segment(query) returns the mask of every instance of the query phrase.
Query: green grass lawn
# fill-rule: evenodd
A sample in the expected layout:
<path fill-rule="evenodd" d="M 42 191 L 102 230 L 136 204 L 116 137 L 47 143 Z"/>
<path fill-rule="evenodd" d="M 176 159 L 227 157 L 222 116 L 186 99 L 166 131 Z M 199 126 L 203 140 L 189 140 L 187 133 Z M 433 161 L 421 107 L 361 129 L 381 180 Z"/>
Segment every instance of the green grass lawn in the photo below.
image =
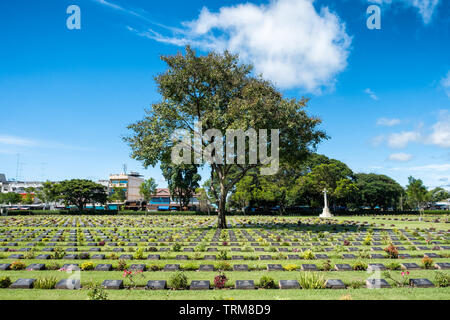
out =
<path fill-rule="evenodd" d="M 243 240 L 227 242 L 238 242 L 242 251 L 231 251 L 231 247 L 222 245 L 222 240 L 211 240 L 216 230 L 207 226 L 215 221 L 215 217 L 176 216 L 128 217 L 87 217 L 88 221 L 101 226 L 89 227 L 60 226 L 66 217 L 0 217 L 0 230 L 19 230 L 18 234 L 25 233 L 38 229 L 37 231 L 61 229 L 70 230 L 91 230 L 94 234 L 98 230 L 110 231 L 114 230 L 119 234 L 136 233 L 141 234 L 145 230 L 156 233 L 158 237 L 163 237 L 167 234 L 175 235 L 188 231 L 200 232 L 206 231 L 205 243 L 218 242 L 219 250 L 228 250 L 228 256 L 244 256 L 246 260 L 226 260 L 231 266 L 235 264 L 245 264 L 249 266 L 250 272 L 225 271 L 228 280 L 226 289 L 201 291 L 179 290 L 152 291 L 143 289 L 148 280 L 166 280 L 170 286 L 170 277 L 175 273 L 162 271 L 147 271 L 143 273 L 144 277 L 135 278 L 137 289 L 107 290 L 108 299 L 144 299 L 161 300 L 165 299 L 208 300 L 222 299 L 251 300 L 284 300 L 301 299 L 305 300 L 338 299 L 421 299 L 450 300 L 450 287 L 423 288 L 397 287 L 394 281 L 386 279 L 393 287 L 389 289 L 367 289 L 364 285 L 366 279 L 374 277 L 373 273 L 365 271 L 318 271 L 324 280 L 331 279 L 340 279 L 349 287 L 343 290 L 327 289 L 314 290 L 306 289 L 289 290 L 273 289 L 238 290 L 233 289 L 236 280 L 254 280 L 256 286 L 262 276 L 271 276 L 277 285 L 279 280 L 298 280 L 303 271 L 266 271 L 267 264 L 296 265 L 299 269 L 302 264 L 316 264 L 319 269 L 326 260 L 322 259 L 307 259 L 291 260 L 285 259 L 289 253 L 302 256 L 302 252 L 279 252 L 271 249 L 272 245 L 263 245 L 265 252 L 245 252 L 251 241 Z M 408 249 L 400 252 L 410 254 L 412 258 L 400 259 L 371 259 L 358 257 L 358 252 L 340 251 L 324 252 L 321 247 L 312 245 L 321 232 L 330 232 L 352 238 L 358 232 L 366 232 L 369 228 L 390 229 L 404 229 L 412 232 L 427 233 L 434 230 L 439 231 L 437 235 L 445 245 L 450 246 L 448 216 L 439 216 L 441 223 L 432 222 L 436 217 L 426 216 L 424 221 L 405 221 L 388 219 L 419 218 L 415 216 L 402 217 L 394 216 L 375 216 L 336 217 L 332 225 L 322 224 L 319 219 L 312 217 L 275 217 L 233 216 L 228 218 L 228 222 L 234 226 L 229 229 L 238 233 L 242 231 L 253 233 L 256 242 L 262 243 L 255 231 L 260 230 L 284 234 L 292 241 L 297 241 L 293 235 L 306 236 L 310 239 L 299 246 L 282 246 L 278 248 L 310 248 L 314 253 L 327 254 L 332 265 L 339 263 L 352 265 L 356 262 L 389 264 L 407 262 L 422 265 L 423 253 L 429 252 L 438 253 L 441 258 L 433 258 L 433 262 L 449 262 L 449 250 L 432 250 L 433 244 L 427 245 L 423 236 L 416 239 L 431 250 L 412 250 L 414 245 L 410 243 L 401 244 Z M 80 278 L 83 288 L 80 290 L 0 289 L 0 300 L 45 299 L 56 300 L 86 300 L 88 291 L 87 286 L 92 283 L 99 285 L 105 280 L 123 280 L 126 287 L 132 284 L 123 275 L 123 271 L 80 271 Z M 154 265 L 162 267 L 167 264 L 178 264 L 182 267 L 197 267 L 201 264 L 217 265 L 221 260 L 198 260 L 205 255 L 219 255 L 219 252 L 184 252 L 181 248 L 181 252 L 145 252 L 144 256 L 156 254 L 161 256 L 161 260 L 127 260 L 127 265 L 138 264 Z M 91 242 L 78 237 L 78 251 L 73 253 L 105 254 L 108 258 L 103 260 L 83 259 L 72 260 L 62 259 L 39 260 L 31 258 L 21 260 L 27 266 L 33 263 L 43 263 L 47 265 L 56 263 L 60 266 L 73 263 L 81 265 L 86 262 L 96 264 L 112 264 L 114 268 L 118 265 L 118 259 L 108 259 L 114 247 L 108 246 L 100 247 L 102 252 L 89 252 L 86 243 Z M 13 282 L 20 278 L 39 278 L 54 277 L 58 280 L 70 277 L 72 274 L 55 270 L 33 271 L 9 271 L 0 271 L 0 278 L 9 277 Z M 212 286 L 215 277 L 220 272 L 185 271 L 189 283 L 193 280 L 209 280 Z M 437 284 L 436 278 L 437 271 L 429 269 L 410 270 L 409 278 L 426 278 Z M 194 241 L 193 236 L 187 239 L 176 239 L 161 246 L 161 241 L 154 240 L 161 247 L 171 248 L 177 242 L 182 243 L 182 248 L 188 248 L 189 242 Z M 125 252 L 116 252 L 117 256 L 124 254 L 134 255 L 134 251 L 140 247 L 150 248 L 147 244 L 137 242 L 138 246 L 132 247 L 133 252 L 129 252 L 130 247 L 123 246 Z M 380 245 L 357 245 L 371 254 L 383 254 L 383 251 L 370 251 L 371 246 L 386 248 L 387 242 Z M 0 256 L 0 263 L 11 263 L 18 260 L 7 257 L 14 252 L 2 252 Z M 41 251 L 45 247 L 42 244 L 32 247 L 33 255 L 53 253 Z M 398 280 L 402 280 L 401 271 L 391 271 L 392 276 Z M 258 260 L 259 255 L 273 255 L 274 260 Z M 344 253 L 356 255 L 357 259 L 344 259 L 340 256 Z M 26 243 L 33 241 L 29 238 L 13 249 L 27 248 Z M 367 225 L 357 227 L 346 222 L 367 222 Z M 190 260 L 176 260 L 175 255 L 186 255 Z M 13 253 L 26 255 L 26 251 Z M 385 278 L 382 272 L 376 277 Z M 47 225 L 37 226 L 41 222 Z M 298 226 L 299 219 L 303 224 Z M 268 242 L 275 241 L 272 237 Z"/>

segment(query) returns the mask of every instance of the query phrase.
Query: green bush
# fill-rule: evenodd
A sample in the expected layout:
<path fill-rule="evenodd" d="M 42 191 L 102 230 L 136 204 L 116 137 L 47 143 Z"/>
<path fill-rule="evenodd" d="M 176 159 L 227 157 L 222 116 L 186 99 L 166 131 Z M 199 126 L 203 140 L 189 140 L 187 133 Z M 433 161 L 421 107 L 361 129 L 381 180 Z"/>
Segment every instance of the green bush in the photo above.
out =
<path fill-rule="evenodd" d="M 8 288 L 11 284 L 12 283 L 10 278 L 8 277 L 4 277 L 0 278 L 0 288 Z"/>
<path fill-rule="evenodd" d="M 316 272 L 302 272 L 299 279 L 299 283 L 302 289 L 321 289 L 325 288 L 326 281 L 325 280 L 322 275 Z"/>
<path fill-rule="evenodd" d="M 450 280 L 450 276 L 445 273 L 441 271 L 437 271 L 436 270 L 434 279 L 435 284 L 439 287 L 447 287 L 449 284 Z"/>
<path fill-rule="evenodd" d="M 216 263 L 215 267 L 217 270 L 224 271 L 229 271 L 233 270 L 232 265 L 231 267 L 230 263 L 223 261 L 219 261 L 221 262 Z"/>
<path fill-rule="evenodd" d="M 34 283 L 34 288 L 37 289 L 54 289 L 55 286 L 57 282 L 57 279 L 54 277 L 47 277 L 43 278 L 38 278 Z"/>
<path fill-rule="evenodd" d="M 169 279 L 169 284 L 171 288 L 177 290 L 186 289 L 188 286 L 188 279 L 184 272 L 178 271 L 177 270 Z"/>
<path fill-rule="evenodd" d="M 265 289 L 272 289 L 276 287 L 276 285 L 274 279 L 268 276 L 262 276 L 259 281 L 259 287 Z"/>
<path fill-rule="evenodd" d="M 352 269 L 358 271 L 365 271 L 367 268 L 367 264 L 361 261 L 357 261 L 352 265 Z"/>

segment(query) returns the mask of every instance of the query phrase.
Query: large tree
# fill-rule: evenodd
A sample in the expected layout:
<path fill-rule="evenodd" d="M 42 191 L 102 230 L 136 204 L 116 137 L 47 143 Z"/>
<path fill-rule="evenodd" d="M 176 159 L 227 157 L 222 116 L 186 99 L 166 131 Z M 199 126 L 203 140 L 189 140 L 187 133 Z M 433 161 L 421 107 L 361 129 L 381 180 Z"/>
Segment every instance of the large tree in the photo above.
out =
<path fill-rule="evenodd" d="M 385 175 L 370 173 L 368 174 L 364 173 L 356 174 L 357 185 L 359 190 L 357 195 L 356 204 L 358 206 L 368 206 L 372 208 L 379 207 L 385 209 L 391 207 L 396 208 L 402 195 L 404 192 L 403 188 L 393 179 Z"/>
<path fill-rule="evenodd" d="M 89 180 L 74 179 L 72 180 L 67 180 L 56 183 L 53 186 L 56 197 L 60 200 L 67 204 L 77 206 L 80 211 L 84 211 L 86 204 L 91 203 L 98 203 L 105 204 L 108 196 L 103 186 L 94 182 Z"/>
<path fill-rule="evenodd" d="M 10 193 L 0 193 L 0 204 L 16 204 L 21 202 L 22 200 L 22 198 L 20 194 L 12 192 L 8 192 Z"/>
<path fill-rule="evenodd" d="M 228 52 L 221 54 L 212 52 L 204 56 L 199 56 L 187 46 L 185 55 L 164 56 L 160 58 L 167 64 L 167 70 L 155 78 L 158 89 L 162 97 L 161 101 L 152 105 L 146 112 L 145 118 L 129 127 L 134 133 L 125 139 L 133 150 L 132 157 L 143 162 L 145 166 L 155 166 L 159 161 L 169 162 L 173 146 L 179 145 L 180 141 L 174 141 L 172 134 L 177 130 L 184 130 L 192 136 L 199 133 L 194 124 L 201 123 L 202 133 L 214 128 L 225 134 L 226 129 L 239 129 L 245 131 L 253 129 L 279 130 L 279 161 L 284 162 L 301 161 L 327 135 L 317 128 L 321 121 L 308 115 L 305 111 L 308 99 L 287 99 L 269 82 L 252 75 L 252 66 L 239 63 L 238 55 L 233 55 Z M 213 149 L 210 155 L 220 160 L 209 162 L 212 180 L 211 187 L 218 201 L 218 228 L 226 228 L 226 199 L 235 184 L 241 180 L 250 169 L 267 166 L 266 162 L 260 160 L 256 163 L 249 161 L 244 164 L 235 164 L 218 151 Z M 210 147 L 216 143 L 224 145 L 225 141 L 201 138 L 201 147 Z M 233 166 L 238 170 L 233 179 L 229 179 L 229 172 Z M 246 151 L 256 149 L 250 143 L 246 143 Z M 271 138 L 264 146 L 271 150 Z"/>
<path fill-rule="evenodd" d="M 198 173 L 198 167 L 195 165 L 188 165 L 182 164 L 178 165 L 162 163 L 161 166 L 162 172 L 164 177 L 167 181 L 170 192 L 172 196 L 177 199 L 179 204 L 180 204 L 180 208 L 184 207 L 188 207 L 190 200 L 195 193 L 195 190 L 199 187 L 199 183 L 202 177 Z"/>
<path fill-rule="evenodd" d="M 150 201 L 152 196 L 155 195 L 156 191 L 156 190 L 158 186 L 154 179 L 155 178 L 150 178 L 141 184 L 140 189 L 140 193 L 144 200 L 146 201 Z"/>
<path fill-rule="evenodd" d="M 406 187 L 406 192 L 408 201 L 413 207 L 417 208 L 421 211 L 423 210 L 427 202 L 431 200 L 431 195 L 428 191 L 422 180 L 413 178 L 411 175 L 408 179 L 408 184 Z"/>

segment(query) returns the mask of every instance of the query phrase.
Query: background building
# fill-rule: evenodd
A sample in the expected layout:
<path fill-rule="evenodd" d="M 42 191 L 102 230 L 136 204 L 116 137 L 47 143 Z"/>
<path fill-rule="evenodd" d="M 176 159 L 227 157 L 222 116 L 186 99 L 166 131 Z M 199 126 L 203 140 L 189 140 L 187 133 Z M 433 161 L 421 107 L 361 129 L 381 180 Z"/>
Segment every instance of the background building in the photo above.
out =
<path fill-rule="evenodd" d="M 148 210 L 153 211 L 163 211 L 180 210 L 180 205 L 177 199 L 172 196 L 168 188 L 158 188 L 155 193 L 150 200 L 147 206 Z M 190 200 L 188 207 L 189 210 L 195 210 L 199 203 L 196 194 Z"/>
<path fill-rule="evenodd" d="M 142 196 L 140 193 L 140 187 L 144 181 L 143 176 L 136 172 L 132 172 L 129 174 L 122 173 L 120 174 L 111 174 L 109 178 L 109 184 L 108 188 L 109 194 L 112 194 L 116 188 L 122 188 L 125 192 L 127 202 L 128 201 L 133 201 L 142 200 Z"/>

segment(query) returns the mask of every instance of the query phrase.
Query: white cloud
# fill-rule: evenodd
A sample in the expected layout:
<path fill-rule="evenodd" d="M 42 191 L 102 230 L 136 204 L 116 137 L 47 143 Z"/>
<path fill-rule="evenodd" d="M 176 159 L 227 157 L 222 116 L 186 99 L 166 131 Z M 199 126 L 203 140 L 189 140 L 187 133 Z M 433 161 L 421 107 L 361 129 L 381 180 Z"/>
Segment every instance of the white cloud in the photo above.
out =
<path fill-rule="evenodd" d="M 433 164 L 421 166 L 412 167 L 408 168 L 409 170 L 416 171 L 450 171 L 450 163 L 446 163 L 448 164 Z"/>
<path fill-rule="evenodd" d="M 421 139 L 421 135 L 419 132 L 413 131 L 401 131 L 403 132 L 390 134 L 387 139 L 387 141 L 388 145 L 392 148 L 404 148 L 411 142 L 419 142 Z"/>
<path fill-rule="evenodd" d="M 51 148 L 56 149 L 79 150 L 89 150 L 86 148 L 80 147 L 66 144 L 54 141 L 34 140 L 26 138 L 19 137 L 7 135 L 0 135 L 0 145 L 8 145 L 18 147 L 28 147 Z M 7 150 L 11 153 L 15 151 Z"/>
<path fill-rule="evenodd" d="M 377 125 L 380 126 L 384 126 L 391 127 L 400 124 L 401 121 L 398 119 L 380 118 L 377 121 Z"/>
<path fill-rule="evenodd" d="M 432 127 L 432 132 L 429 137 L 428 140 L 429 143 L 437 145 L 444 148 L 450 148 L 450 114 L 446 111 L 442 111 L 439 116 L 439 120 Z"/>
<path fill-rule="evenodd" d="M 402 162 L 406 162 L 410 161 L 413 157 L 411 154 L 401 153 L 394 153 L 389 156 L 389 160 L 393 161 Z"/>
<path fill-rule="evenodd" d="M 12 145 L 17 146 L 33 146 L 37 144 L 35 142 L 31 140 L 13 136 L 4 135 L 0 135 L 0 144 Z"/>
<path fill-rule="evenodd" d="M 322 7 L 318 13 L 313 4 L 314 0 L 275 0 L 266 5 L 257 5 L 249 3 L 220 8 L 219 12 L 210 12 L 205 6 L 196 20 L 183 23 L 184 29 L 181 34 L 179 30 L 172 36 L 164 36 L 150 29 L 141 33 L 130 26 L 128 29 L 138 34 L 160 42 L 170 43 L 181 46 L 187 44 L 203 49 L 221 51 L 227 49 L 234 53 L 238 53 L 243 60 L 254 64 L 256 73 L 261 73 L 264 77 L 273 81 L 282 88 L 302 88 L 309 92 L 318 92 L 326 88 L 333 88 L 336 80 L 336 76 L 346 68 L 352 38 L 346 33 L 345 25 L 336 14 L 331 12 L 327 7 Z"/>
<path fill-rule="evenodd" d="M 374 100 L 378 100 L 378 98 L 376 94 L 369 88 L 365 89 L 364 92 L 368 94 L 370 97 L 371 98 Z"/>
<path fill-rule="evenodd" d="M 418 10 L 418 12 L 422 18 L 425 25 L 431 22 L 434 13 L 437 7 L 441 0 L 367 0 L 368 2 L 382 5 L 385 4 L 399 3 L 406 7 L 412 7 Z"/>
<path fill-rule="evenodd" d="M 450 71 L 449 71 L 446 76 L 446 77 L 441 80 L 441 84 L 445 91 L 448 97 L 450 98 Z"/>

